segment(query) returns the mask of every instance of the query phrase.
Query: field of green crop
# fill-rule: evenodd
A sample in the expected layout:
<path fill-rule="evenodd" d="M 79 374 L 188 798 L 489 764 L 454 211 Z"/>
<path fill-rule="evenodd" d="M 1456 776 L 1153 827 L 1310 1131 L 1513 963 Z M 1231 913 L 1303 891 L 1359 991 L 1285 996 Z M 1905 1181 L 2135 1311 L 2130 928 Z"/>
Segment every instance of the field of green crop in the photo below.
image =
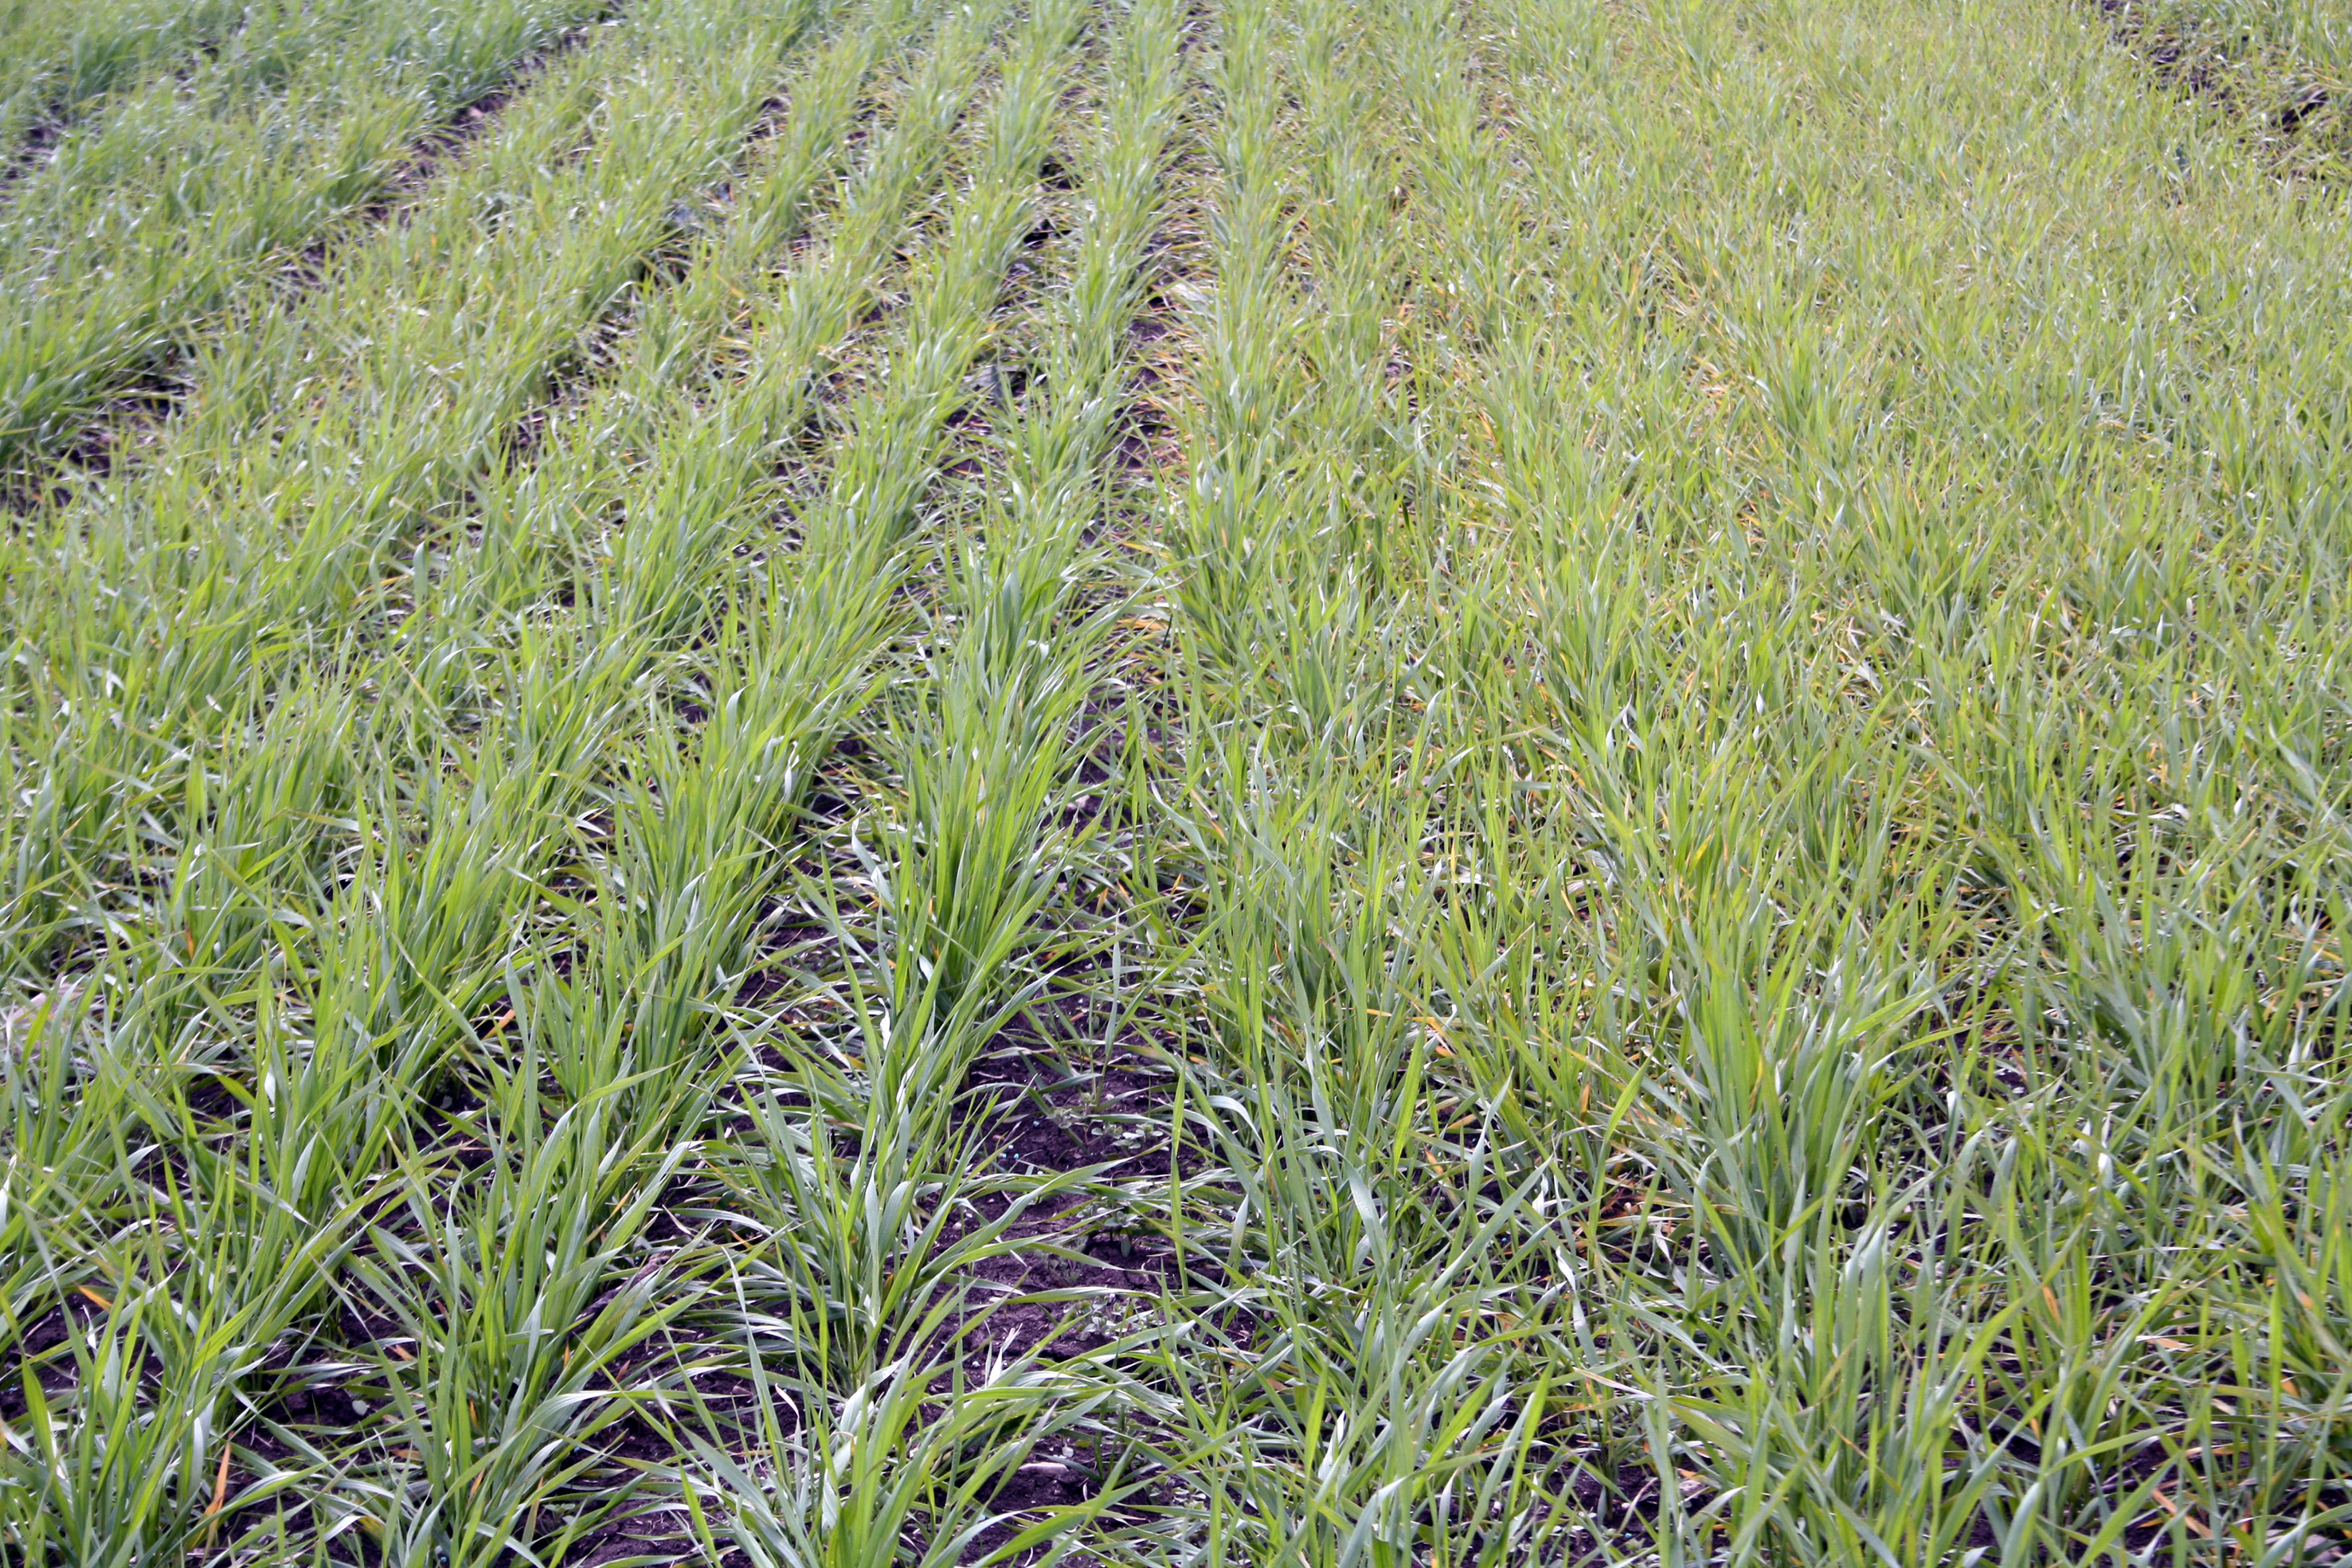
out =
<path fill-rule="evenodd" d="M 2352 7 L 2331 0 L 0 0 L 0 1568 L 1118 1565 L 1122 1568 L 2352 1563 Z"/>

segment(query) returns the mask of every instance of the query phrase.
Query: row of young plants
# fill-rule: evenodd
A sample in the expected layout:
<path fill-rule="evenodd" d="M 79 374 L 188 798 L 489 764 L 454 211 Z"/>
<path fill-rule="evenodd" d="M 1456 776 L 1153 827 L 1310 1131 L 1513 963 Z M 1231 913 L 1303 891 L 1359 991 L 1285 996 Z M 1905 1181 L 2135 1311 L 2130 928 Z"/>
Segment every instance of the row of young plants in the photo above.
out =
<path fill-rule="evenodd" d="M 21 492 L 38 494 L 50 461 L 101 434 L 118 439 L 136 433 L 103 427 L 119 399 L 165 392 L 184 361 L 226 323 L 268 308 L 272 290 L 299 277 L 360 215 L 387 202 L 425 154 L 424 143 L 565 36 L 607 14 L 590 0 L 464 0 L 416 7 L 241 5 L 212 17 L 204 6 L 176 5 L 132 35 L 160 48 L 184 31 L 205 47 L 190 59 L 166 49 L 163 68 L 68 121 L 8 186 L 0 224 L 0 461 Z M 604 49 L 628 49 L 635 29 L 617 23 Z"/>
<path fill-rule="evenodd" d="M 760 1137 L 701 1142 L 747 1104 L 729 994 L 788 864 L 807 778 L 870 692 L 873 663 L 905 627 L 891 588 L 919 555 L 942 438 L 1024 231 L 1082 11 L 1062 5 L 1008 32 L 984 128 L 955 158 L 971 183 L 935 220 L 922 217 L 995 18 L 965 12 L 906 79 L 875 88 L 886 122 L 799 247 L 863 73 L 920 18 L 887 7 L 852 25 L 794 78 L 791 117 L 737 174 L 727 211 L 623 315 L 608 356 L 518 444 L 387 398 L 371 373 L 397 346 L 363 339 L 313 395 L 327 411 L 277 451 L 226 456 L 242 343 L 213 361 L 179 448 L 58 522 L 44 562 L 99 575 L 142 551 L 180 624 L 146 646 L 169 664 L 200 626 L 240 646 L 234 708 L 211 702 L 180 799 L 146 804 L 173 838 L 163 887 L 107 886 L 103 956 L 71 917 L 33 934 L 27 967 L 71 975 L 11 1012 L 16 1150 L 11 1329 L 27 1393 L 11 1416 L 10 1538 L 33 1561 L 100 1561 L 218 1544 L 247 1556 L 354 1550 L 407 1562 L 562 1554 L 644 1501 L 607 1456 L 644 1419 L 698 1437 L 692 1523 L 755 1552 L 883 1552 L 919 1520 L 943 1562 L 986 1479 L 1077 1412 L 1031 1375 L 995 1377 L 946 1425 L 917 1421 L 953 1269 L 987 1249 L 926 1254 L 953 1190 L 942 1116 L 966 1059 L 1008 1002 L 994 974 L 1052 873 L 1034 866 L 984 907 L 906 913 L 977 886 L 971 857 L 1021 852 L 1023 816 L 973 809 L 963 789 L 1018 767 L 1015 800 L 1058 789 L 1046 706 L 1006 737 L 988 689 L 1068 690 L 1085 643 L 1035 660 L 1070 591 L 1067 573 L 1118 408 L 1124 327 L 1174 110 L 1174 14 L 1145 6 L 1095 52 L 1112 79 L 1105 139 L 1068 144 L 1092 204 L 1037 400 L 1000 437 L 1016 488 L 957 590 L 974 620 L 948 697 L 910 732 L 950 736 L 918 832 L 896 843 L 885 987 L 864 1061 L 756 1102 Z M 391 527 L 340 492 L 288 506 L 285 476 L 364 463 L 396 432 L 441 445 L 404 476 L 405 566 L 321 612 L 311 589 L 344 527 Z M 698 1377 L 778 1365 L 764 1458 L 744 1452 L 746 1408 L 704 1404 Z M 820 378 L 877 302 L 890 305 L 867 392 L 824 412 Z M 315 353 L 365 292 L 330 283 L 283 331 Z M 678 1180 L 721 1206 L 723 1247 L 677 1233 Z M 861 1459 L 811 1490 L 805 1453 L 829 1429 Z M 902 298 L 880 292 L 913 222 L 921 241 Z M 509 366 L 472 364 L 478 382 L 527 409 Z M 192 536 L 205 543 L 192 579 L 167 569 Z M 153 1378 L 110 1383 L 100 1367 L 145 1360 Z M 43 1317 L 62 1289 L 100 1312 Z M 965 1449 L 985 1431 L 1004 1441 L 978 1469 Z M 145 681 L 118 663 L 94 676 L 122 690 Z"/>
<path fill-rule="evenodd" d="M 249 9 L 243 0 L 121 0 L 71 7 L 19 0 L 0 13 L 0 40 L 6 47 L 6 64 L 0 68 L 0 145 L 13 150 L 44 119 L 69 117 L 95 99 L 131 84 L 156 64 L 218 42 L 240 29 Z"/>
<path fill-rule="evenodd" d="M 467 1006 L 532 974 L 512 946 L 563 864 L 609 858 L 562 826 L 614 791 L 624 770 L 604 747 L 645 745 L 634 703 L 665 651 L 625 594 L 580 599 L 571 618 L 504 600 L 473 560 L 544 560 L 544 541 L 509 532 L 530 479 L 506 435 L 594 329 L 665 246 L 680 271 L 624 341 L 636 353 L 566 419 L 575 466 L 599 434 L 698 423 L 705 460 L 773 453 L 759 395 L 705 411 L 691 393 L 711 368 L 695 350 L 737 324 L 740 289 L 770 287 L 778 246 L 819 215 L 849 119 L 918 17 L 884 7 L 806 63 L 782 128 L 734 173 L 732 225 L 678 246 L 671 208 L 709 193 L 779 80 L 780 57 L 808 14 L 677 8 L 672 37 L 550 106 L 526 99 L 516 125 L 579 126 L 580 98 L 609 115 L 582 160 L 511 128 L 403 232 L 385 235 L 278 329 L 281 350 L 314 358 L 313 418 L 290 427 L 260 406 L 237 421 L 230 360 L 152 469 L 91 499 L 110 534 L 66 519 L 48 542 L 98 547 L 94 573 L 173 554 L 194 532 L 218 542 L 192 581 L 167 569 L 148 581 L 173 621 L 142 652 L 173 666 L 208 640 L 224 663 L 157 698 L 156 722 L 194 758 L 166 814 L 171 870 L 107 917 L 110 948 L 10 1021 L 45 1040 L 49 1080 L 18 1071 L 12 1331 L 29 1373 L 69 1371 L 70 1413 L 30 1410 L 10 1477 L 11 1536 L 31 1561 L 126 1561 L 194 1542 L 207 1488 L 237 1483 L 228 1539 L 293 1552 L 362 1532 L 400 1560 L 562 1545 L 629 1500 L 593 1437 L 628 1402 L 586 1393 L 665 1320 L 636 1290 L 583 1324 L 577 1313 L 638 1268 L 646 1178 L 710 1086 L 673 1075 L 663 1095 L 631 1096 L 597 993 L 543 1046 L 544 998 L 499 1027 Z M 931 59 L 845 216 L 873 225 L 845 273 L 861 288 L 925 188 L 975 74 L 986 26 L 970 22 Z M 413 579 L 396 593 L 373 580 L 313 642 L 299 620 L 339 528 L 406 527 Z M 335 488 L 305 507 L 255 473 L 349 473 L 390 457 L 411 465 L 372 494 L 410 507 L 397 523 Z M 87 1281 L 110 1302 L 97 1340 L 39 1344 L 49 1288 Z M 446 1139 L 420 1124 L 465 1048 L 491 1107 Z M 770 820 L 791 810 L 771 735 L 749 737 L 733 789 Z M 613 906 L 614 966 L 634 961 L 626 895 Z M 49 625 L 26 618 L 25 643 L 68 671 Z M 156 1382 L 107 1383 L 107 1358 L 154 1364 Z M 607 461 L 603 490 L 663 480 Z M 140 685 L 140 648 L 129 659 L 89 674 Z M 784 673 L 768 690 L 789 706 L 807 695 Z M 583 548 L 563 573 L 608 575 Z M 467 360 L 451 328 L 499 350 Z M 677 888 L 690 902 L 710 879 L 701 867 Z M 693 777 L 714 789 L 716 739 Z M 415 358 L 437 347 L 455 384 Z M 772 674 L 790 650 L 751 650 Z M 470 322 L 435 313 L 472 301 Z"/>
<path fill-rule="evenodd" d="M 567 374 L 578 371 L 733 165 L 778 78 L 778 55 L 811 17 L 810 6 L 788 2 L 721 10 L 684 4 L 638 19 L 669 39 L 546 81 L 516 106 L 500 135 L 403 224 L 352 252 L 331 280 L 206 346 L 189 405 L 132 472 L 79 493 L 11 542 L 27 570 L 14 593 L 17 633 L 41 655 L 15 666 L 27 681 L 12 721 L 48 732 L 11 736 L 13 755 L 55 758 L 8 825 L 7 946 L 36 964 L 62 931 L 85 928 L 96 907 L 143 854 L 121 834 L 139 815 L 182 795 L 189 760 L 299 685 L 380 637 L 403 563 L 421 573 L 444 530 L 458 529 L 478 486 L 487 492 L 519 429 Z M 135 693 L 112 742 L 93 728 L 87 691 Z M 784 184 L 824 178 L 805 166 L 783 171 Z"/>

